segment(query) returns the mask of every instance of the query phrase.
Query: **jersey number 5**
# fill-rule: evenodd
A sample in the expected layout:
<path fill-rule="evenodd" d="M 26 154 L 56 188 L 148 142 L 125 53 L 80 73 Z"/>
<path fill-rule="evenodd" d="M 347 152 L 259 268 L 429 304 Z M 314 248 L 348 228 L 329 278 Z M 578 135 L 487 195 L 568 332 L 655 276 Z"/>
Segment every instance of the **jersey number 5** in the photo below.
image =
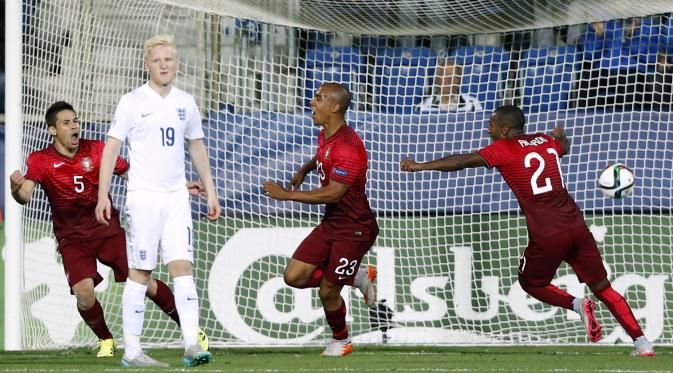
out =
<path fill-rule="evenodd" d="M 80 193 L 81 193 L 84 191 L 85 187 L 83 180 L 82 182 L 83 176 L 73 176 L 73 180 L 75 187 L 75 192 Z"/>
<path fill-rule="evenodd" d="M 538 161 L 538 168 L 533 174 L 530 181 L 533 193 L 535 195 L 541 194 L 552 190 L 552 186 L 550 178 L 544 178 L 544 185 L 540 186 L 538 182 L 538 179 L 544 170 L 545 166 L 544 158 L 538 152 L 532 152 L 527 154 L 524 160 L 524 167 L 529 168 L 532 166 L 531 161 L 534 159 Z M 563 177 L 561 172 L 560 161 L 558 154 L 555 149 L 549 147 L 546 151 L 554 156 L 563 188 L 565 188 Z"/>

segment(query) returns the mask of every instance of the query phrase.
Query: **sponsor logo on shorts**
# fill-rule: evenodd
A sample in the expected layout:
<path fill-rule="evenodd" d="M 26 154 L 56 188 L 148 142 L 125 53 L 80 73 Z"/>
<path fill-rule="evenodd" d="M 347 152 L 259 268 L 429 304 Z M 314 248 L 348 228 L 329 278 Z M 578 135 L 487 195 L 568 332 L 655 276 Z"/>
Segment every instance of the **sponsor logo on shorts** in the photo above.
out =
<path fill-rule="evenodd" d="M 345 170 L 340 169 L 335 167 L 333 173 L 339 176 L 340 176 L 344 177 L 348 175 L 348 172 Z"/>
<path fill-rule="evenodd" d="M 141 250 L 139 253 L 139 256 L 141 260 L 146 260 L 147 257 L 146 252 L 145 250 Z"/>

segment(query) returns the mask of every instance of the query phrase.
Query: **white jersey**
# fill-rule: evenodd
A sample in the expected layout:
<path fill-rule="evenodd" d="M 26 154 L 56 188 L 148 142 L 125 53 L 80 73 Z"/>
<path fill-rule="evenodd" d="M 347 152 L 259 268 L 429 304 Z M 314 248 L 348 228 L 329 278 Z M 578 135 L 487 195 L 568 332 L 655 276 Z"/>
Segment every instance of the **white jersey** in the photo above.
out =
<path fill-rule="evenodd" d="M 148 190 L 162 192 L 169 192 L 184 188 L 186 183 L 185 170 L 185 138 L 191 140 L 204 138 L 199 111 L 193 96 L 173 86 L 169 94 L 164 99 L 146 83 L 142 86 L 123 96 L 116 109 L 108 135 L 119 140 L 128 142 L 131 168 L 128 177 L 128 190 Z"/>

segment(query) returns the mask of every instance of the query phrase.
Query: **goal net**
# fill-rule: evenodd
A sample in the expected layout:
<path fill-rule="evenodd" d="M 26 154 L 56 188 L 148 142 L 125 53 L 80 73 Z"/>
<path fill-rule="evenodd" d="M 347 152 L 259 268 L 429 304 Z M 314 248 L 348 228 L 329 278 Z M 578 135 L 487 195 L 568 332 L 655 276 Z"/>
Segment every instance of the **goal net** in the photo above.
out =
<path fill-rule="evenodd" d="M 156 33 L 175 35 L 180 63 L 176 85 L 194 95 L 203 115 L 203 128 L 224 216 L 214 223 L 204 219 L 205 201 L 194 199 L 195 273 L 201 304 L 201 324 L 215 346 L 314 345 L 331 338 L 316 290 L 291 289 L 283 283 L 282 272 L 295 248 L 320 220 L 323 207 L 271 200 L 260 193 L 263 181 L 288 182 L 295 171 L 315 153 L 318 129 L 310 120 L 309 101 L 321 82 L 338 81 L 348 86 L 354 99 L 346 120 L 362 137 L 369 154 L 368 195 L 381 227 L 380 237 L 362 262 L 377 265 L 380 305 L 368 310 L 357 290 L 345 288 L 349 328 L 355 343 L 434 344 L 553 344 L 584 343 L 586 336 L 577 314 L 533 300 L 517 284 L 518 258 L 527 244 L 526 225 L 513 195 L 495 170 L 481 168 L 452 173 L 401 173 L 398 162 L 406 156 L 424 161 L 452 153 L 471 152 L 490 143 L 486 130 L 491 111 L 502 104 L 517 104 L 527 112 L 527 132 L 549 132 L 556 126 L 564 126 L 573 144 L 571 153 L 560 161 L 567 187 L 582 209 L 599 245 L 614 288 L 626 296 L 647 337 L 659 344 L 673 344 L 673 311 L 671 219 L 673 154 L 671 105 L 673 30 L 670 1 L 469 1 L 289 1 L 25 0 L 23 25 L 22 138 L 17 140 L 22 157 L 51 143 L 42 114 L 56 100 L 73 103 L 83 124 L 83 138 L 104 139 L 119 97 L 145 82 L 141 44 Z M 97 340 L 78 315 L 64 275 L 51 230 L 51 212 L 43 191 L 38 187 L 34 200 L 22 209 L 22 232 L 6 232 L 23 236 L 21 263 L 23 277 L 6 286 L 21 285 L 21 299 L 10 306 L 21 308 L 20 348 L 38 349 L 93 345 Z M 619 161 L 633 169 L 637 179 L 633 197 L 615 200 L 604 197 L 595 183 L 603 167 Z M 142 342 L 153 346 L 180 345 L 181 330 L 149 301 Z M 108 267 L 99 266 L 106 280 L 96 288 L 113 335 L 121 341 L 121 284 L 115 284 Z M 602 344 L 631 342 L 603 305 L 598 305 L 598 318 L 605 328 Z M 579 298 L 591 295 L 564 263 L 553 282 Z M 117 209 L 124 205 L 124 181 L 114 180 L 113 195 Z M 302 188 L 318 188 L 318 178 L 311 174 Z M 164 266 L 155 275 L 171 284 Z M 198 175 L 188 166 L 189 179 Z"/>

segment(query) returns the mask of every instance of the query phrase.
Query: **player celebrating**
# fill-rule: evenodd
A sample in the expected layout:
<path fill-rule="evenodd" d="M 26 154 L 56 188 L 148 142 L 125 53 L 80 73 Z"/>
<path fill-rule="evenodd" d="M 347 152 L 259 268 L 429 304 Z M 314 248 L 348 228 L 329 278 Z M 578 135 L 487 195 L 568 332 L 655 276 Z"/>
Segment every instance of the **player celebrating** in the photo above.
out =
<path fill-rule="evenodd" d="M 53 143 L 45 149 L 31 153 L 27 161 L 27 172 L 25 176 L 17 170 L 10 175 L 11 194 L 19 204 L 26 204 L 32 199 L 36 184 L 40 184 L 48 197 L 52 211 L 53 227 L 68 283 L 77 300 L 77 308 L 82 318 L 100 340 L 100 347 L 97 357 L 114 357 L 115 341 L 105 321 L 102 306 L 95 297 L 94 288 L 104 279 L 97 271 L 96 259 L 112 268 L 117 282 L 125 281 L 128 273 L 125 233 L 120 225 L 117 209 L 111 209 L 110 225 L 102 226 L 95 221 L 95 208 L 97 201 L 99 167 L 104 144 L 99 141 L 80 139 L 79 121 L 73 107 L 66 102 L 60 101 L 53 104 L 47 109 L 45 117 L 49 133 L 53 136 Z M 145 294 L 179 325 L 173 294 L 168 286 L 159 280 L 150 279 Z M 114 173 L 125 178 L 130 165 L 119 157 L 115 162 Z M 207 341 L 202 333 L 203 344 L 207 349 Z"/>
<path fill-rule="evenodd" d="M 417 163 L 410 159 L 401 160 L 401 170 L 412 172 L 426 170 L 453 171 L 483 166 L 497 168 L 515 195 L 526 219 L 530 242 L 520 260 L 518 275 L 521 286 L 529 294 L 542 302 L 572 310 L 580 314 L 591 342 L 597 342 L 601 336 L 601 328 L 594 315 L 595 305 L 592 300 L 576 298 L 550 283 L 561 262 L 566 260 L 578 276 L 607 307 L 634 341 L 634 355 L 645 356 L 655 356 L 654 348 L 645 337 L 626 300 L 611 287 L 596 243 L 584 220 L 580 210 L 565 187 L 560 168 L 560 158 L 570 151 L 570 142 L 561 127 L 554 128 L 551 136 L 544 134 L 525 134 L 524 129 L 525 120 L 524 113 L 516 106 L 502 106 L 494 111 L 490 119 L 488 131 L 493 143 L 475 153 L 451 155 L 425 163 Z"/>
<path fill-rule="evenodd" d="M 147 288 L 152 271 L 156 268 L 159 248 L 173 280 L 176 306 L 180 318 L 185 350 L 183 364 L 187 367 L 208 363 L 213 355 L 199 347 L 197 340 L 199 312 L 198 298 L 192 270 L 193 250 L 191 207 L 185 186 L 185 138 L 194 165 L 207 193 L 208 219 L 215 220 L 221 215 L 218 199 L 210 170 L 207 151 L 202 140 L 204 135 L 199 110 L 191 95 L 173 86 L 178 64 L 175 42 L 170 35 L 157 35 L 144 43 L 144 65 L 149 74 L 149 82 L 120 98 L 102 155 L 96 217 L 101 224 L 109 224 L 111 207 L 107 196 L 115 162 L 123 142 L 128 140 L 131 167 L 129 174 L 125 212 L 128 221 L 129 273 L 122 298 L 124 339 L 126 347 L 121 366 L 168 366 L 153 359 L 143 352 L 140 343 L 145 307 L 143 296 Z"/>
<path fill-rule="evenodd" d="M 358 270 L 362 258 L 373 244 L 379 232 L 377 221 L 369 205 L 365 192 L 367 164 L 367 154 L 363 144 L 356 132 L 345 123 L 345 114 L 350 104 L 350 93 L 345 86 L 335 83 L 326 83 L 320 87 L 311 103 L 314 123 L 323 127 L 318 138 L 318 149 L 316 155 L 295 174 L 287 191 L 276 183 L 266 182 L 263 187 L 267 196 L 279 200 L 289 200 L 313 204 L 327 204 L 323 220 L 299 246 L 285 270 L 284 279 L 288 285 L 297 288 L 319 287 L 319 295 L 333 336 L 322 356 L 344 356 L 353 351 L 346 323 L 346 305 L 340 294 L 343 285 L 353 285 L 361 289 L 368 307 L 376 303 L 376 293 L 373 283 L 377 274 L 373 266 Z M 322 188 L 308 191 L 297 191 L 307 173 L 313 169 L 317 170 Z"/>

